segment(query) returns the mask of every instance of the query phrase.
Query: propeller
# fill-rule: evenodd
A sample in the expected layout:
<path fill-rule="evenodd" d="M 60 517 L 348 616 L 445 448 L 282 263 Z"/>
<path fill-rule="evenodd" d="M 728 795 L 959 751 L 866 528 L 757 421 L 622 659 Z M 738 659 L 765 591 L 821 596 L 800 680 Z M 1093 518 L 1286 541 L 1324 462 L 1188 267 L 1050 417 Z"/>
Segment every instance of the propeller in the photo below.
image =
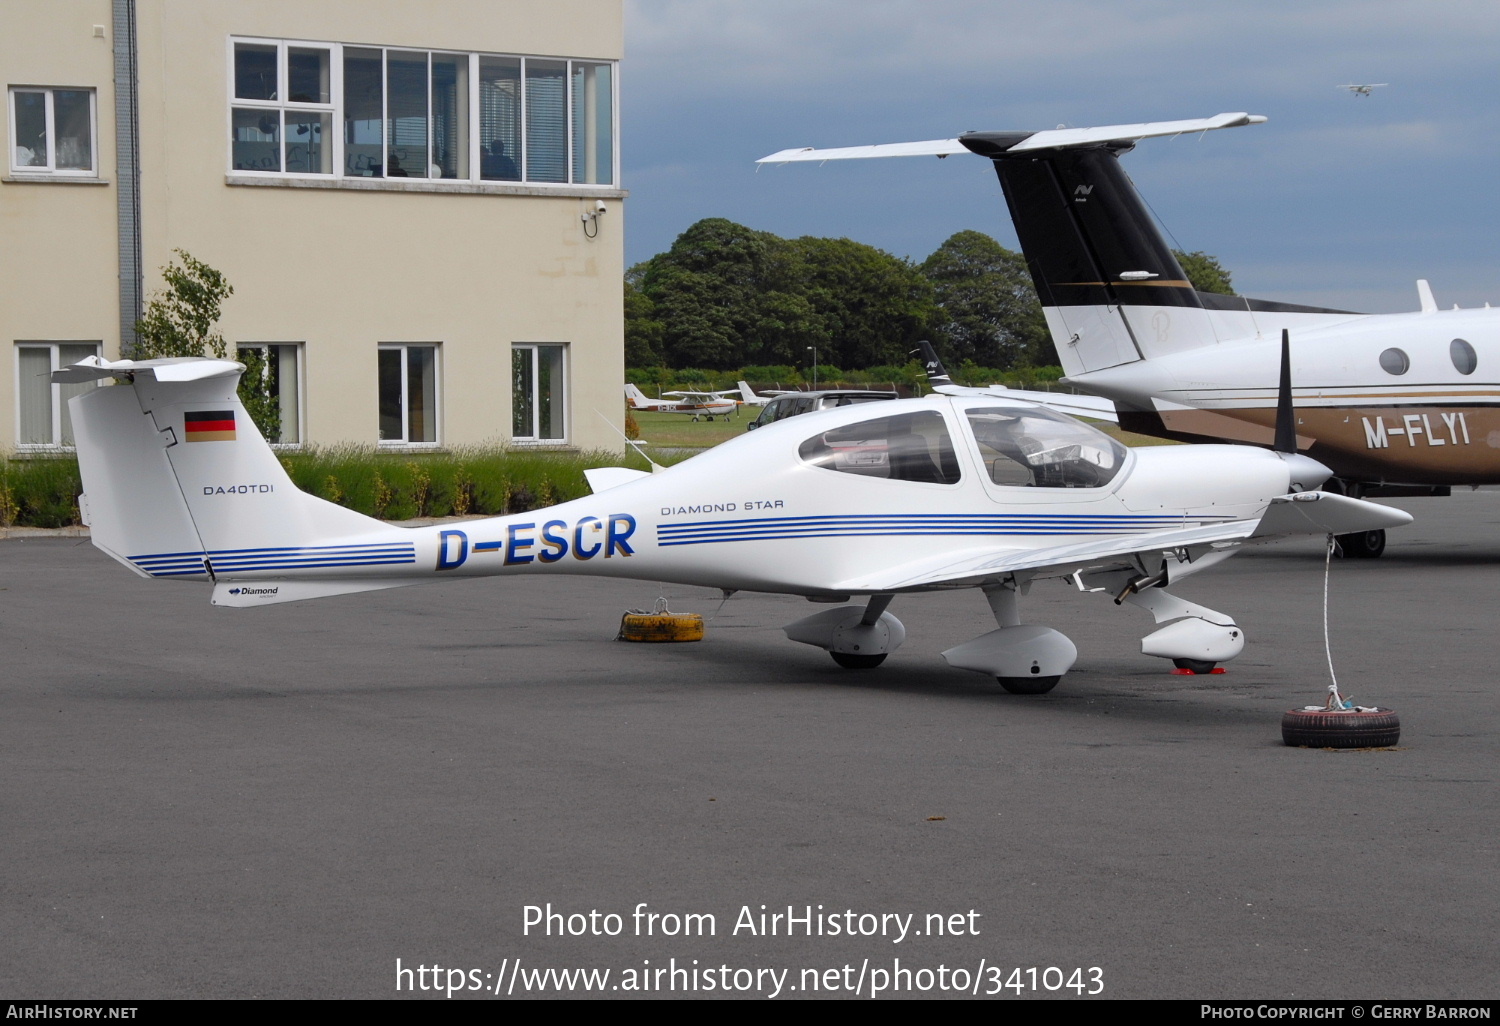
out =
<path fill-rule="evenodd" d="M 1299 454 L 1297 447 L 1296 420 L 1292 392 L 1289 329 L 1282 330 L 1280 369 L 1273 450 L 1281 456 L 1289 471 L 1290 485 L 1293 491 L 1308 491 L 1317 489 L 1333 474 L 1332 470 L 1313 458 Z"/>

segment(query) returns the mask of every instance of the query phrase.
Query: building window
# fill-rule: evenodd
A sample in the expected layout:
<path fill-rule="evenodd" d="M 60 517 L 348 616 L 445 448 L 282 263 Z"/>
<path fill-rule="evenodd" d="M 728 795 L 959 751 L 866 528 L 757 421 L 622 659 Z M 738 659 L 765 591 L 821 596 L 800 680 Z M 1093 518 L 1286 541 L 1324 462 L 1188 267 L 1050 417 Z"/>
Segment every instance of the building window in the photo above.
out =
<path fill-rule="evenodd" d="M 559 344 L 518 344 L 513 347 L 512 378 L 513 440 L 523 442 L 563 442 L 567 439 L 566 374 L 566 346 Z"/>
<path fill-rule="evenodd" d="M 608 62 L 517 56 L 500 56 L 338 44 L 232 39 L 231 170 L 290 175 L 327 174 L 337 178 L 387 178 L 610 186 L 616 181 L 615 64 Z"/>
<path fill-rule="evenodd" d="M 332 51 L 327 45 L 299 44 L 274 41 L 236 41 L 233 45 L 233 80 L 231 120 L 231 169 L 238 170 L 324 175 L 333 173 L 332 121 L 334 114 Z"/>
<path fill-rule="evenodd" d="M 100 342 L 24 342 L 17 345 L 17 375 L 18 445 L 22 447 L 73 447 L 74 440 L 67 400 L 98 386 L 96 381 L 74 384 L 53 384 L 49 378 L 53 371 L 100 353 Z"/>
<path fill-rule="evenodd" d="M 380 444 L 388 445 L 436 444 L 438 440 L 438 346 L 431 344 L 381 344 L 378 355 Z"/>
<path fill-rule="evenodd" d="M 12 87 L 10 91 L 11 168 L 14 174 L 97 177 L 95 95 L 93 89 Z"/>
<path fill-rule="evenodd" d="M 302 442 L 301 412 L 301 380 L 300 366 L 302 345 L 293 343 L 239 343 L 237 347 L 241 358 L 252 371 L 258 372 L 264 395 L 278 415 L 277 429 L 274 436 L 266 440 L 272 444 L 297 445 Z M 246 361 L 247 353 L 254 353 L 258 358 Z"/>

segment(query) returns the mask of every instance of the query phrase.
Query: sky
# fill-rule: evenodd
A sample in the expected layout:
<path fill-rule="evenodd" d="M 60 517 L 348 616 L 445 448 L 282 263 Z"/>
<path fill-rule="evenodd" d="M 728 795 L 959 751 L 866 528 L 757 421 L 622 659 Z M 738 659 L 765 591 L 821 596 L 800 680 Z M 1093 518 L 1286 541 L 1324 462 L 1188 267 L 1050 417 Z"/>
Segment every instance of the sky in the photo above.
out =
<path fill-rule="evenodd" d="M 1500 304 L 1500 4 L 1493 0 L 1235 0 L 859 0 L 625 0 L 626 52 L 621 74 L 621 129 L 627 265 L 650 258 L 701 217 L 721 217 L 780 235 L 847 237 L 920 262 L 957 230 L 982 230 L 1015 249 L 1015 236 L 990 162 L 966 155 L 762 167 L 753 161 L 780 149 L 950 138 L 969 130 L 1035 130 L 1195 118 L 1240 111 L 1267 116 L 1266 124 L 1143 142 L 1121 160 L 1178 247 L 1216 255 L 1244 295 L 1370 312 L 1417 310 L 1416 278 L 1429 278 L 1440 306 Z M 1363 98 L 1336 87 L 1344 83 L 1389 83 Z"/>

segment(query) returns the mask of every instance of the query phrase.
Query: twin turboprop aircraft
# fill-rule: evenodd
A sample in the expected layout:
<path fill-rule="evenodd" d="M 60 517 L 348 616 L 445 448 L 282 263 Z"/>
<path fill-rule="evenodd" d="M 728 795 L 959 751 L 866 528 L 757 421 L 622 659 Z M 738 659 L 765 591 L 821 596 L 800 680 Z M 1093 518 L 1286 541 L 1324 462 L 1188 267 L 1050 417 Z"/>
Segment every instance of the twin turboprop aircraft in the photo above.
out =
<path fill-rule="evenodd" d="M 1233 441 L 1270 446 L 1275 418 L 1281 336 L 1290 332 L 1298 448 L 1333 470 L 1331 489 L 1358 496 L 1447 495 L 1452 485 L 1500 484 L 1500 372 L 1500 309 L 1439 310 L 1425 281 L 1418 282 L 1420 312 L 1373 315 L 1195 291 L 1117 159 L 1142 139 L 1258 124 L 1265 117 L 1233 112 L 1206 119 L 1033 132 L 978 132 L 947 140 L 845 148 L 786 150 L 761 159 L 760 164 L 973 152 L 993 162 L 1066 376 L 1064 382 L 1117 403 L 1119 425 L 1127 430 L 1185 441 Z M 1378 556 L 1385 536 L 1373 531 L 1342 540 L 1348 554 Z"/>
<path fill-rule="evenodd" d="M 825 650 L 844 668 L 873 668 L 904 642 L 905 628 L 888 608 L 897 597 L 937 589 L 975 588 L 987 602 L 996 628 L 943 653 L 949 664 L 993 675 L 1012 693 L 1048 691 L 1076 660 L 1074 643 L 1054 628 L 1023 624 L 1022 599 L 1037 580 L 1059 579 L 1147 610 L 1162 627 L 1144 639 L 1141 650 L 1199 672 L 1238 655 L 1245 639 L 1232 618 L 1164 590 L 1260 538 L 1380 529 L 1410 522 L 1404 512 L 1316 489 L 1328 471 L 1307 457 L 1244 446 L 1179 446 L 1131 450 L 1081 422 L 1021 399 L 938 396 L 843 407 L 774 423 L 655 474 L 615 468 L 588 472 L 594 495 L 526 513 L 415 529 L 386 524 L 297 490 L 236 397 L 240 363 L 200 358 L 110 362 L 94 358 L 56 372 L 53 381 L 72 383 L 115 377 L 121 384 L 87 391 L 69 402 L 85 495 L 79 501 L 95 545 L 140 575 L 210 584 L 213 604 L 243 607 L 481 576 L 581 574 L 803 596 L 833 606 L 786 625 L 787 637 Z"/>

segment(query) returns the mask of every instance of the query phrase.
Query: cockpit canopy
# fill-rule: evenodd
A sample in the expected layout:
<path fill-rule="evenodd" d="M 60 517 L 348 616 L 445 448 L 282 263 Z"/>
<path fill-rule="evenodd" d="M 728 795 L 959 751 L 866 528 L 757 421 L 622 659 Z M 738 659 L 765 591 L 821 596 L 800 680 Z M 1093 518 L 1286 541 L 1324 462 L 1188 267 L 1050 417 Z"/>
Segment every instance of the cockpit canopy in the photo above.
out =
<path fill-rule="evenodd" d="M 1077 420 L 1040 408 L 971 408 L 965 411 L 983 462 L 994 484 L 1018 486 L 1090 488 L 1108 485 L 1123 467 L 1128 450 L 1108 435 Z"/>
<path fill-rule="evenodd" d="M 960 406 L 973 434 L 974 454 L 994 485 L 1061 488 L 1097 488 L 1109 484 L 1124 466 L 1128 450 L 1108 435 L 1077 420 L 1040 408 L 1017 406 Z M 951 435 L 941 411 L 933 409 L 870 418 L 827 429 L 806 439 L 797 450 L 803 462 L 822 469 L 874 478 L 951 486 L 961 480 L 960 464 Z"/>

